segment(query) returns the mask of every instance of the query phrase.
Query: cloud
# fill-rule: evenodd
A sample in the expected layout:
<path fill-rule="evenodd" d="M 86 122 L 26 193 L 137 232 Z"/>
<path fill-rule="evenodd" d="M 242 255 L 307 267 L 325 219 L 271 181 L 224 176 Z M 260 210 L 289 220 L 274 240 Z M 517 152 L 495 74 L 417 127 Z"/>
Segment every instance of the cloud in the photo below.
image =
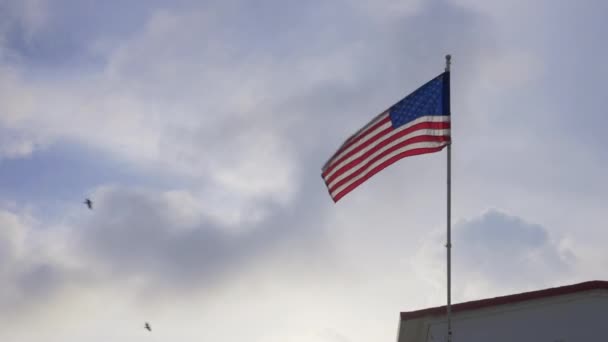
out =
<path fill-rule="evenodd" d="M 52 248 L 46 248 L 45 245 L 40 245 L 35 230 L 36 222 L 24 215 L 5 210 L 0 210 L 0 246 L 1 250 L 0 273 L 0 280 L 3 284 L 3 290 L 0 296 L 0 311 L 4 312 L 21 313 L 29 310 L 33 307 L 42 305 L 50 302 L 62 291 L 66 284 L 68 270 L 58 260 L 58 256 Z M 45 243 L 50 243 L 54 239 L 48 239 Z"/>
<path fill-rule="evenodd" d="M 465 11 L 433 4 L 427 7 L 414 6 L 425 19 L 412 18 L 406 22 L 406 28 L 396 33 L 389 29 L 402 26 L 393 20 L 388 24 L 368 23 L 370 30 L 337 30 L 331 17 L 326 17 L 313 6 L 299 5 L 297 12 L 285 12 L 293 21 L 278 17 L 263 26 L 234 6 L 206 6 L 194 10 L 154 8 L 139 29 L 131 31 L 119 40 L 109 42 L 95 35 L 89 43 L 104 62 L 92 68 L 75 67 L 62 73 L 32 74 L 15 63 L 0 71 L 1 102 L 7 115 L 0 117 L 0 128 L 21 138 L 2 155 L 6 158 L 23 157 L 60 142 L 84 145 L 143 170 L 160 169 L 174 177 L 188 180 L 206 200 L 221 198 L 215 205 L 224 217 L 241 217 L 247 213 L 263 214 L 266 210 L 256 204 L 270 202 L 284 206 L 293 201 L 300 188 L 298 172 L 316 172 L 326 156 L 349 134 L 389 103 L 403 96 L 406 90 L 441 70 L 443 46 L 465 59 L 470 56 L 474 60 L 476 50 L 454 44 L 439 30 L 430 27 L 424 37 L 405 34 L 435 15 L 451 19 L 456 34 L 473 46 L 479 43 L 474 33 L 476 24 Z M 414 73 L 405 81 L 394 70 L 405 70 L 427 58 L 431 52 L 438 55 L 438 67 Z M 350 6 L 324 8 L 330 13 L 350 14 L 352 19 L 365 14 L 357 3 Z M 301 156 L 314 150 L 320 155 L 308 165 L 301 164 Z M 410 56 L 406 59 L 397 58 L 387 64 L 376 51 L 382 51 L 381 55 Z M 269 16 L 274 9 L 263 7 L 258 15 Z M 373 15 L 393 15 L 377 6 Z M 281 42 L 286 45 L 282 50 L 264 48 Z M 221 17 L 240 17 L 227 26 Z M 262 34 L 251 40 L 251 30 L 260 30 Z M 395 39 L 406 39 L 405 44 L 390 44 Z M 421 43 L 422 47 L 413 52 L 410 47 Z M 282 32 L 270 39 L 269 32 Z M 370 40 L 372 34 L 382 38 Z"/>
<path fill-rule="evenodd" d="M 135 313 L 142 308 L 153 310 L 173 307 L 171 303 L 223 293 L 244 280 L 254 287 L 275 287 L 283 281 L 296 282 L 310 274 L 317 276 L 325 273 L 330 279 L 335 260 L 326 236 L 325 209 L 316 202 L 307 203 L 311 192 L 325 196 L 324 192 L 308 185 L 304 196 L 297 200 L 293 207 L 280 210 L 270 205 L 270 214 L 251 221 L 251 216 L 234 222 L 215 217 L 215 210 L 187 190 L 162 191 L 143 188 L 129 188 L 108 186 L 93 192 L 94 210 L 89 212 L 80 202 L 73 205 L 64 219 L 49 226 L 27 218 L 25 212 L 0 212 L 2 259 L 0 274 L 5 290 L 0 298 L 0 311 L 15 313 L 15 322 L 23 322 L 23 317 L 29 317 L 30 322 L 52 315 L 59 307 L 66 316 L 91 306 L 97 307 L 104 298 L 121 298 L 109 312 L 130 303 Z M 316 176 L 302 182 L 319 181 Z M 48 318 L 43 324 L 52 326 Z M 281 273 L 284 280 L 275 279 Z"/>
<path fill-rule="evenodd" d="M 37 99 L 33 108 L 5 123 L 45 141 L 63 139 L 80 144 L 89 144 L 144 168 L 163 168 L 175 177 L 192 179 L 192 189 L 144 190 L 115 187 L 99 193 L 98 206 L 90 221 L 69 222 L 75 227 L 85 227 L 78 234 L 85 249 L 76 255 L 87 254 L 100 270 L 121 275 L 137 274 L 175 284 L 183 280 L 205 281 L 209 277 L 216 277 L 296 236 L 312 240 L 312 233 L 323 234 L 324 216 L 312 209 L 325 210 L 317 194 L 327 197 L 318 175 L 321 164 L 340 141 L 386 105 L 442 69 L 442 56 L 447 50 L 462 57 L 462 69 L 472 68 L 477 55 L 475 47 L 485 38 L 477 34 L 479 22 L 466 11 L 436 3 L 420 9 L 420 17 L 369 26 L 369 30 L 336 30 L 334 21 L 320 15 L 312 6 L 291 14 L 299 27 L 284 18 L 258 27 L 259 20 L 245 18 L 233 27 L 218 19 L 230 15 L 247 16 L 233 8 L 207 8 L 200 10 L 156 10 L 142 26 L 115 45 L 103 46 L 104 66 L 77 78 L 28 79 L 22 70 L 13 82 L 22 93 Z M 270 44 L 270 36 L 248 37 L 252 28 L 274 33 L 278 27 L 286 27 L 285 35 L 273 38 L 300 42 L 279 50 L 260 48 Z M 453 30 L 452 38 L 436 27 L 427 27 L 423 34 L 410 35 L 432 19 L 447 22 Z M 356 8 L 331 8 L 330 13 L 363 15 Z M 418 68 L 430 55 L 437 55 L 437 67 Z M 5 99 L 14 108 L 22 108 L 19 95 Z M 410 77 L 404 78 L 399 70 L 413 70 Z M 385 185 L 401 176 L 384 177 Z M 467 44 L 455 44 L 456 38 Z M 313 22 L 316 29 L 309 35 Z"/>
<path fill-rule="evenodd" d="M 490 277 L 501 283 L 508 282 L 512 275 L 516 274 L 525 283 L 527 277 L 537 278 L 539 271 L 547 275 L 558 274 L 568 269 L 572 261 L 568 251 L 559 251 L 559 241 L 553 241 L 548 230 L 541 225 L 529 223 L 519 217 L 513 216 L 494 210 L 490 210 L 479 217 L 457 223 L 455 227 L 455 235 L 454 244 L 462 246 L 462 251 L 458 255 L 466 265 L 477 266 L 480 272 L 497 272 Z M 508 275 L 509 278 L 502 278 Z"/>
<path fill-rule="evenodd" d="M 487 296 L 506 294 L 512 292 L 530 290 L 553 286 L 557 282 L 565 281 L 574 274 L 577 259 L 574 253 L 566 247 L 560 237 L 550 233 L 544 226 L 527 222 L 522 218 L 492 209 L 478 216 L 457 222 L 452 229 L 452 275 L 454 292 L 459 301 L 477 299 Z M 445 232 L 434 232 L 422 246 L 414 260 L 419 273 L 438 288 L 443 288 L 445 280 L 445 248 L 440 248 L 445 240 Z"/>
<path fill-rule="evenodd" d="M 287 209 L 279 210 L 272 204 L 260 204 L 248 209 L 242 218 L 222 217 L 214 203 L 187 190 L 158 191 L 141 188 L 128 188 L 109 186 L 100 189 L 93 194 L 94 210 L 75 215 L 68 225 L 72 227 L 75 238 L 73 251 L 87 266 L 112 279 L 149 279 L 152 288 L 162 288 L 171 292 L 181 288 L 188 289 L 214 287 L 224 283 L 230 276 L 281 250 L 286 245 L 296 243 L 300 246 L 291 249 L 295 256 L 312 250 L 320 256 L 324 254 L 324 210 L 317 204 L 307 203 L 307 197 L 299 196 L 295 204 Z M 267 212 L 255 213 L 260 208 L 266 208 Z"/>

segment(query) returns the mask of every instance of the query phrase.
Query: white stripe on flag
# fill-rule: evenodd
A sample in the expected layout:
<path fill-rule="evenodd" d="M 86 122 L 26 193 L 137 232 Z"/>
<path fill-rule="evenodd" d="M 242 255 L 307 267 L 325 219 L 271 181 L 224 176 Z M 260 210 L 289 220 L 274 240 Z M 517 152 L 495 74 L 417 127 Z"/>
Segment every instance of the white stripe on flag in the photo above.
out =
<path fill-rule="evenodd" d="M 369 161 L 382 154 L 393 147 L 402 143 L 414 137 L 426 135 L 439 137 L 444 136 L 449 136 L 450 132 L 450 129 L 421 129 L 402 136 L 379 149 L 344 172 L 331 181 L 327 186 L 331 189 L 336 183 L 354 173 L 358 172 Z M 396 134 L 398 130 L 396 130 L 387 135 L 385 140 Z M 345 169 L 343 168 L 337 168 L 333 171 Z M 325 179 L 329 179 L 328 175 Z M 378 144 L 373 144 L 372 147 Z M 411 144 L 416 145 L 417 143 Z M 375 163 L 371 165 L 377 164 Z"/>
<path fill-rule="evenodd" d="M 447 145 L 447 142 L 423 142 L 411 144 L 403 147 L 388 154 L 371 165 L 364 171 L 360 173 L 352 179 L 347 182 L 339 187 L 330 191 L 331 196 L 334 197 L 337 195 L 353 183 L 360 179 L 364 177 L 372 170 L 379 165 L 383 163 L 393 157 L 399 154 L 410 150 L 422 148 L 432 148 L 439 147 L 443 145 Z"/>
<path fill-rule="evenodd" d="M 348 158 L 337 165 L 334 164 L 350 151 L 362 145 L 383 130 L 384 130 L 392 125 L 390 121 L 386 124 L 379 127 L 373 133 L 368 135 L 332 159 L 328 166 L 333 169 L 328 174 L 323 176 L 325 180 L 329 179 L 333 174 L 340 170 L 343 166 L 361 156 L 368 151 L 392 136 L 417 124 L 425 122 L 449 122 L 449 116 L 425 116 L 419 118 L 388 133 L 382 138 L 370 144 Z M 411 137 L 419 135 L 423 135 L 423 133 L 415 135 L 408 134 L 407 136 Z M 398 140 L 402 141 L 404 140 L 400 139 Z M 382 153 L 380 151 L 376 153 Z"/>

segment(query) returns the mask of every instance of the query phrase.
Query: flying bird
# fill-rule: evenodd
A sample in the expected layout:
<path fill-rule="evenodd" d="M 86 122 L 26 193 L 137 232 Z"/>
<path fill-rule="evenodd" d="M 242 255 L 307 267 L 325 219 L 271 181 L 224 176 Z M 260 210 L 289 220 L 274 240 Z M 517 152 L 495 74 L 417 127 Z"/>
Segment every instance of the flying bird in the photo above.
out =
<path fill-rule="evenodd" d="M 93 203 L 89 198 L 85 198 L 87 199 L 82 203 L 86 204 L 89 209 L 92 210 Z"/>
<path fill-rule="evenodd" d="M 148 322 L 145 322 L 145 329 L 146 329 L 151 332 L 151 328 Z"/>

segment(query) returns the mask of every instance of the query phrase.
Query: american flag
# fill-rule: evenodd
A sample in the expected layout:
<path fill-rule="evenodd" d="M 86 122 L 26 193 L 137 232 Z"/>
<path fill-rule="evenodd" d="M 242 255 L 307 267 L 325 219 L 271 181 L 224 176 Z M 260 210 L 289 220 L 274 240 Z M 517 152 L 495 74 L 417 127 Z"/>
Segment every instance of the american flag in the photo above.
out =
<path fill-rule="evenodd" d="M 449 72 L 446 71 L 425 84 L 378 116 L 345 141 L 335 154 L 328 160 L 322 169 L 322 175 L 332 199 L 336 202 L 344 196 L 378 172 L 397 161 L 405 157 L 439 151 L 450 143 L 450 91 Z"/>

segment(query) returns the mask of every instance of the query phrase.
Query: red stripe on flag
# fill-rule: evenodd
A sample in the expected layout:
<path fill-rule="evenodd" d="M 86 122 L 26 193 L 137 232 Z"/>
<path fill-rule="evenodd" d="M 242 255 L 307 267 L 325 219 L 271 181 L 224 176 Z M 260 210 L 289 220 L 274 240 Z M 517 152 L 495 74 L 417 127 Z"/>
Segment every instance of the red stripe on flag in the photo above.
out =
<path fill-rule="evenodd" d="M 450 129 L 450 121 L 446 122 L 422 122 L 400 131 L 390 128 L 388 133 L 384 133 L 373 138 L 357 147 L 334 163 L 322 174 L 322 175 L 328 184 L 339 175 L 345 172 L 341 169 L 349 169 L 366 159 L 375 153 L 381 148 L 402 137 L 419 130 L 426 130 L 430 129 L 435 130 Z M 325 178 L 329 174 L 344 161 L 364 149 L 378 141 L 382 137 L 387 137 L 386 139 L 379 142 L 368 151 L 344 165 L 340 166 L 340 170 L 337 171 L 329 177 Z"/>
<path fill-rule="evenodd" d="M 420 135 L 406 140 L 396 145 L 391 147 L 385 151 L 376 155 L 371 159 L 367 161 L 355 172 L 349 175 L 332 185 L 329 189 L 331 192 L 360 175 L 362 173 L 368 172 L 368 168 L 372 166 L 376 162 L 391 153 L 407 146 L 415 143 L 430 142 L 447 142 L 450 140 L 449 136 L 438 136 Z M 348 169 L 342 169 L 338 172 L 342 174 L 353 168 L 352 167 Z M 326 182 L 329 187 L 330 182 Z"/>
<path fill-rule="evenodd" d="M 334 164 L 333 160 L 351 146 L 355 144 L 375 130 L 379 127 L 385 124 L 390 121 L 390 117 L 387 112 L 382 114 L 387 116 L 368 128 L 367 129 L 363 129 L 359 132 L 349 138 L 334 154 L 330 160 L 328 164 Z"/>
<path fill-rule="evenodd" d="M 437 152 L 443 149 L 446 145 L 441 146 L 432 148 L 423 148 L 406 151 L 395 156 L 382 163 L 371 170 L 363 177 L 354 182 L 334 196 L 332 194 L 330 190 L 329 193 L 332 198 L 335 202 L 339 201 L 341 198 L 353 190 L 358 186 L 377 173 L 387 167 L 399 160 L 406 157 L 411 156 L 417 155 Z"/>

